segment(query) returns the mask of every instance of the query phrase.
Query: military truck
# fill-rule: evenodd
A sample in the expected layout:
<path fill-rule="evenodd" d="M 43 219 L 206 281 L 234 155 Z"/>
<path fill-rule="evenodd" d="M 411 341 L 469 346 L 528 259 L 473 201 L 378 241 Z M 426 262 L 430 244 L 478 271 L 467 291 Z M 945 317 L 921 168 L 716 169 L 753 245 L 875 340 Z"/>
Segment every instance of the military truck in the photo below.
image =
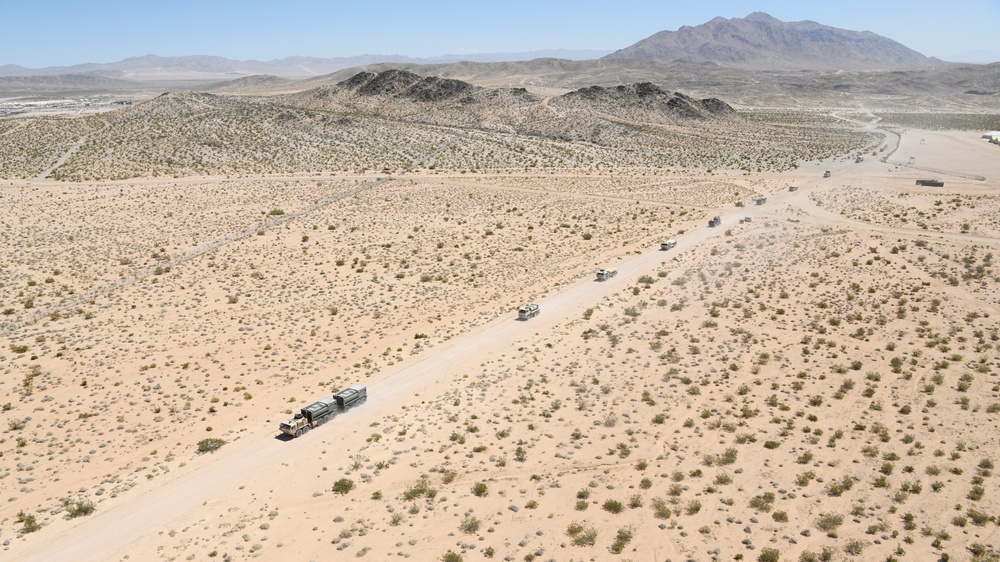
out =
<path fill-rule="evenodd" d="M 536 316 L 540 313 L 540 308 L 538 304 L 528 304 L 519 308 L 518 313 L 518 320 L 527 320 Z"/>
<path fill-rule="evenodd" d="M 367 388 L 362 385 L 353 385 L 336 394 L 331 398 L 323 398 L 303 408 L 291 419 L 279 425 L 279 430 L 283 433 L 297 438 L 310 430 L 324 424 L 340 412 L 344 412 L 353 407 L 365 402 L 367 398 Z"/>
<path fill-rule="evenodd" d="M 609 279 L 616 276 L 619 271 L 615 268 L 604 268 L 597 270 L 596 275 L 597 280 L 602 281 Z"/>
<path fill-rule="evenodd" d="M 828 170 L 824 172 L 823 177 L 824 178 L 830 178 L 831 176 L 831 172 Z"/>
<path fill-rule="evenodd" d="M 788 190 L 789 192 L 793 192 L 798 190 L 798 186 L 796 185 L 789 185 Z"/>
<path fill-rule="evenodd" d="M 758 205 L 762 205 L 766 203 L 766 197 L 757 197 L 755 200 L 755 204 Z"/>
<path fill-rule="evenodd" d="M 669 239 L 661 242 L 660 247 L 661 250 L 667 250 L 671 249 L 675 247 L 677 243 L 675 239 Z"/>
<path fill-rule="evenodd" d="M 721 217 L 717 215 L 716 215 L 709 220 L 708 226 L 711 227 L 715 227 L 721 224 Z"/>
<path fill-rule="evenodd" d="M 336 401 L 332 398 L 323 398 L 301 409 L 300 413 L 296 413 L 293 418 L 279 425 L 279 429 L 283 433 L 296 437 L 303 435 L 313 428 L 318 427 L 336 415 L 338 409 Z"/>

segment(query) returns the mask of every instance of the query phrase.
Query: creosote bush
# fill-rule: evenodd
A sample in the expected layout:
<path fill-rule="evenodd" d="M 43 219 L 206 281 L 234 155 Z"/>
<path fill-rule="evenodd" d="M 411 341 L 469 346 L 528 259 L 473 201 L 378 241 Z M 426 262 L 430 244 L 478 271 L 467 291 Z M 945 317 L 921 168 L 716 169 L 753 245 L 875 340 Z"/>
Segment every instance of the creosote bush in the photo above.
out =
<path fill-rule="evenodd" d="M 351 479 L 343 478 L 336 481 L 333 486 L 333 491 L 338 494 L 345 495 L 351 491 L 354 487 L 354 483 Z"/>
<path fill-rule="evenodd" d="M 62 502 L 65 509 L 70 518 L 74 518 L 91 514 L 95 511 L 95 506 L 93 502 L 89 500 L 82 500 L 72 501 L 68 499 L 64 499 Z"/>
<path fill-rule="evenodd" d="M 214 452 L 226 444 L 226 441 L 220 438 L 207 438 L 199 441 L 197 445 L 197 452 L 200 453 Z"/>

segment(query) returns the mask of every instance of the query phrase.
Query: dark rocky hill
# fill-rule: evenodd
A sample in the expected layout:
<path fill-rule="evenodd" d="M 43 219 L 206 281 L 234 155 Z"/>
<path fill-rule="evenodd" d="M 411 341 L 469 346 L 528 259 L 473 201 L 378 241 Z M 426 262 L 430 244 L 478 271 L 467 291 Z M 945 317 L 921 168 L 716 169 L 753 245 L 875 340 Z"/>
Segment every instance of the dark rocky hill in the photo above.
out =
<path fill-rule="evenodd" d="M 693 64 L 713 64 L 726 67 L 749 69 L 796 70 L 804 69 L 827 70 L 867 70 L 923 67 L 944 64 L 939 60 L 927 57 L 897 42 L 868 31 L 859 32 L 826 26 L 812 21 L 784 22 L 758 11 L 743 18 L 717 18 L 696 27 L 685 26 L 675 31 L 662 31 L 605 57 L 612 59 L 643 59 L 661 62 L 679 62 Z"/>
<path fill-rule="evenodd" d="M 673 121 L 695 121 L 714 120 L 737 117 L 736 111 L 726 103 L 714 98 L 697 100 L 681 93 L 670 93 L 653 84 L 646 82 L 608 88 L 593 86 L 567 93 L 559 98 L 558 105 L 567 105 L 579 108 L 585 107 L 608 114 L 634 116 L 637 112 L 641 113 L 643 118 L 655 122 L 666 120 Z"/>

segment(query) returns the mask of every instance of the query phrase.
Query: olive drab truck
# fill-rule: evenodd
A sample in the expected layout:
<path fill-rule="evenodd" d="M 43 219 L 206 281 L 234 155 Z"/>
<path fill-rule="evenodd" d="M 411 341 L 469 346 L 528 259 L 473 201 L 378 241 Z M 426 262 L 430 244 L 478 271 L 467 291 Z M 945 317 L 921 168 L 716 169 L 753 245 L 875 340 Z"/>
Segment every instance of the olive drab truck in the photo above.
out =
<path fill-rule="evenodd" d="M 353 385 L 329 398 L 323 398 L 303 408 L 290 419 L 279 425 L 279 430 L 283 433 L 297 438 L 310 430 L 324 424 L 338 414 L 363 403 L 367 400 L 367 388 L 362 385 Z"/>
<path fill-rule="evenodd" d="M 321 399 L 301 409 L 299 413 L 295 414 L 293 418 L 284 423 L 280 424 L 279 428 L 281 432 L 295 437 L 301 436 L 313 428 L 318 427 L 336 415 L 337 409 L 337 402 L 332 398 L 321 398 Z"/>

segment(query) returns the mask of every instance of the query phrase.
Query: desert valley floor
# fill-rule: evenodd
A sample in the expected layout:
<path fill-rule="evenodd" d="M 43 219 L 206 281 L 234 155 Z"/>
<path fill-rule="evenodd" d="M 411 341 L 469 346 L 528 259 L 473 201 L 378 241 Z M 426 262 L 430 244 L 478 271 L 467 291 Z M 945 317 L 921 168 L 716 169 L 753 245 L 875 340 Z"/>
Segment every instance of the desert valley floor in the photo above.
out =
<path fill-rule="evenodd" d="M 0 183 L 3 243 L 0 369 L 0 558 L 7 560 L 605 560 L 957 560 L 995 560 L 1000 548 L 1000 496 L 994 464 L 1000 462 L 1000 149 L 969 130 L 880 129 L 870 114 L 839 115 L 870 135 L 859 148 L 778 171 L 614 168 L 461 172 L 420 166 L 401 172 L 187 175 L 105 180 L 35 176 Z M 368 403 L 297 439 L 279 439 L 278 424 L 309 403 L 356 382 L 368 385 Z M 474 141 L 443 134 L 407 160 Z M 538 302 L 540 316 L 518 322 L 518 306 Z M 616 266 L 618 276 L 596 282 L 594 271 Z M 225 441 L 216 451 L 198 452 L 211 437 Z M 914 185 L 929 176 L 944 181 L 944 187 Z M 66 140 L 64 151 L 91 150 Z"/>

